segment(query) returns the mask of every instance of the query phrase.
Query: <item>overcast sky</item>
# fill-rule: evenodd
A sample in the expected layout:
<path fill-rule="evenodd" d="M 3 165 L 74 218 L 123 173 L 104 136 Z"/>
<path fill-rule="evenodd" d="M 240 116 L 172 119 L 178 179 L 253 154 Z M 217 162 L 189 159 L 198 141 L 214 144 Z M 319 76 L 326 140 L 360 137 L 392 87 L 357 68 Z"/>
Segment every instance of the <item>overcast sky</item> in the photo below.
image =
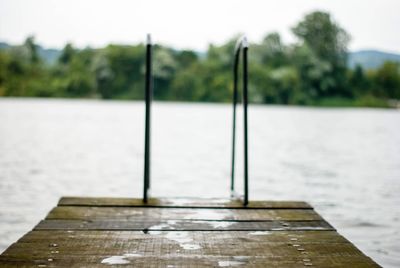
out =
<path fill-rule="evenodd" d="M 20 43 L 29 35 L 35 35 L 37 42 L 47 47 L 63 47 L 67 41 L 79 47 L 91 46 L 98 47 L 110 43 L 118 43 L 129 44 L 143 41 L 147 32 L 152 33 L 153 39 L 157 42 L 174 46 L 178 48 L 188 48 L 205 51 L 209 43 L 221 44 L 237 33 L 246 33 L 251 41 L 259 41 L 267 32 L 278 31 L 287 43 L 295 40 L 290 30 L 305 14 L 315 10 L 322 10 L 330 12 L 338 23 L 349 32 L 352 37 L 350 49 L 355 50 L 372 48 L 394 52 L 400 52 L 400 0 L 289 0 L 270 1 L 266 0 L 201 0 L 195 1 L 173 0 L 57 0 L 0 0 L 0 40 L 15 44 Z"/>

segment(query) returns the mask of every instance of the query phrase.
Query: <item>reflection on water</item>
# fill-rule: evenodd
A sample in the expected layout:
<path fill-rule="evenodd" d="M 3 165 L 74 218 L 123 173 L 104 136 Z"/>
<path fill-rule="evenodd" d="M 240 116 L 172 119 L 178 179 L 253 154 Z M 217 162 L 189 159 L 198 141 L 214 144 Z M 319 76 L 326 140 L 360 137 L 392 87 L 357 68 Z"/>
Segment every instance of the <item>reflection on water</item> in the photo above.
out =
<path fill-rule="evenodd" d="M 362 109 L 330 109 L 259 106 L 251 106 L 249 111 L 250 165 L 250 198 L 281 200 L 287 199 L 308 201 L 343 234 L 370 256 L 386 267 L 398 267 L 400 263 L 400 211 L 398 207 L 400 200 L 400 112 L 396 110 Z M 123 196 L 140 197 L 142 192 L 144 112 L 142 103 L 130 102 L 119 102 L 56 100 L 0 99 L 0 250 L 4 250 L 7 246 L 29 230 L 55 205 L 59 197 L 65 195 L 88 196 Z M 228 197 L 229 180 L 231 121 L 231 106 L 223 104 L 197 104 L 155 103 L 153 115 L 152 192 L 154 196 L 181 196 Z M 239 164 L 237 172 L 239 190 L 242 170 Z M 237 163 L 241 163 L 240 144 Z M 238 141 L 242 141 L 240 125 Z"/>

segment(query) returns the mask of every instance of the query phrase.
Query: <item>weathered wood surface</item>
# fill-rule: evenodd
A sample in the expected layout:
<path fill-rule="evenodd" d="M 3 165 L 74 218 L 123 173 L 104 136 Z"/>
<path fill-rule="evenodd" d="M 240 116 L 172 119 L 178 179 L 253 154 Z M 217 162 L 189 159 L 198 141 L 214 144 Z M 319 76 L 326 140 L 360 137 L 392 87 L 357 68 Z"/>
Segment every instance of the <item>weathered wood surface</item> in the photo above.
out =
<path fill-rule="evenodd" d="M 321 267 L 380 267 L 338 233 L 307 204 L 303 202 L 257 202 L 244 209 L 238 201 L 212 199 L 208 204 L 206 199 L 181 199 L 177 201 L 169 199 L 151 200 L 151 205 L 147 207 L 138 199 L 128 199 L 62 198 L 59 203 L 34 229 L 8 248 L 0 257 L 0 267 L 102 267 L 111 266 L 144 267 L 300 267 L 308 266 Z"/>
<path fill-rule="evenodd" d="M 210 198 L 211 199 L 197 198 L 160 198 L 162 199 L 154 198 L 150 198 L 147 204 L 143 204 L 142 199 L 124 198 L 107 198 L 75 197 L 62 197 L 59 202 L 58 206 L 107 206 L 116 207 L 120 206 L 125 207 L 179 207 L 196 208 L 200 207 L 211 208 L 243 208 L 242 202 L 239 200 L 233 200 Z M 263 209 L 268 208 L 272 209 L 276 208 L 280 209 L 295 208 L 306 208 L 313 209 L 308 203 L 300 201 L 253 201 L 246 207 L 255 208 L 259 208 Z"/>
<path fill-rule="evenodd" d="M 138 221 L 151 219 L 154 220 L 175 220 L 179 219 L 198 220 L 231 220 L 236 221 L 245 220 L 249 221 L 266 220 L 272 220 L 276 221 L 283 220 L 297 220 L 301 221 L 318 220 L 322 220 L 321 216 L 311 209 L 273 209 L 269 210 L 253 209 L 221 209 L 219 210 L 207 208 L 196 209 L 188 208 L 156 208 L 152 207 L 148 208 L 138 207 L 134 209 L 127 207 L 93 207 L 83 206 L 79 207 L 73 206 L 59 206 L 50 211 L 46 219 L 59 219 L 82 220 L 98 219 L 105 220 L 110 219 L 110 215 L 113 215 L 113 220 L 133 220 Z"/>
<path fill-rule="evenodd" d="M 179 220 L 157 221 L 152 220 L 144 221 L 128 221 L 100 220 L 90 220 L 86 221 L 78 220 L 43 220 L 34 228 L 38 230 L 118 230 L 147 231 L 151 230 L 156 231 L 164 231 L 168 230 L 173 231 L 224 231 L 237 231 L 241 230 L 254 231 L 261 231 L 265 230 L 269 231 L 278 230 L 334 230 L 326 221 L 287 221 L 283 222 L 277 221 L 225 221 L 203 220 Z"/>

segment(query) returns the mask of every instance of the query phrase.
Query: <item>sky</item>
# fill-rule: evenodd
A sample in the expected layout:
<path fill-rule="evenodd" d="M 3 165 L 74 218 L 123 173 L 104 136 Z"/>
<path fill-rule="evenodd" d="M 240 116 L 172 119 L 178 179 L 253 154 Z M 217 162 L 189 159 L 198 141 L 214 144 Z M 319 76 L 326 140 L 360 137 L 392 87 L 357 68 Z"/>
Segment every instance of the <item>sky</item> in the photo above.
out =
<path fill-rule="evenodd" d="M 16 44 L 22 43 L 28 35 L 34 35 L 38 43 L 46 47 L 61 48 L 69 41 L 77 47 L 101 47 L 110 43 L 133 44 L 144 41 L 147 33 L 151 33 L 155 42 L 184 49 L 206 50 L 210 43 L 221 44 L 239 33 L 246 34 L 250 42 L 258 42 L 269 32 L 279 32 L 286 43 L 297 41 L 289 29 L 300 21 L 307 13 L 317 10 L 327 11 L 332 15 L 334 20 L 346 30 L 353 37 L 349 47 L 353 51 L 363 49 L 377 49 L 400 54 L 400 0 L 281 0 L 277 1 L 259 0 L 201 0 L 195 1 L 173 0 L 11 0 L 0 0 L 0 41 Z"/>

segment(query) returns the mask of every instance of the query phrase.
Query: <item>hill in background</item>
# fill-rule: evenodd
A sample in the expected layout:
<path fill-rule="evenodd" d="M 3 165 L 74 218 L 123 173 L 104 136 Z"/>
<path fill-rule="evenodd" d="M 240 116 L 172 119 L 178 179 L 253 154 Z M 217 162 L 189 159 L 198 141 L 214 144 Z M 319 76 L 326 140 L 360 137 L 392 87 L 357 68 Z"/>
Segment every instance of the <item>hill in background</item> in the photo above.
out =
<path fill-rule="evenodd" d="M 400 56 L 399 54 L 389 53 L 381 51 L 375 50 L 362 50 L 358 51 L 349 53 L 348 65 L 350 68 L 354 68 L 357 64 L 362 66 L 365 69 L 375 69 L 379 67 L 386 61 L 400 62 Z"/>
<path fill-rule="evenodd" d="M 46 63 L 50 64 L 54 64 L 57 60 L 59 57 L 61 53 L 61 50 L 59 49 L 53 49 L 43 48 L 42 46 L 38 46 L 38 52 L 40 56 Z M 0 42 L 0 49 L 12 49 L 14 46 L 4 42 Z"/>

